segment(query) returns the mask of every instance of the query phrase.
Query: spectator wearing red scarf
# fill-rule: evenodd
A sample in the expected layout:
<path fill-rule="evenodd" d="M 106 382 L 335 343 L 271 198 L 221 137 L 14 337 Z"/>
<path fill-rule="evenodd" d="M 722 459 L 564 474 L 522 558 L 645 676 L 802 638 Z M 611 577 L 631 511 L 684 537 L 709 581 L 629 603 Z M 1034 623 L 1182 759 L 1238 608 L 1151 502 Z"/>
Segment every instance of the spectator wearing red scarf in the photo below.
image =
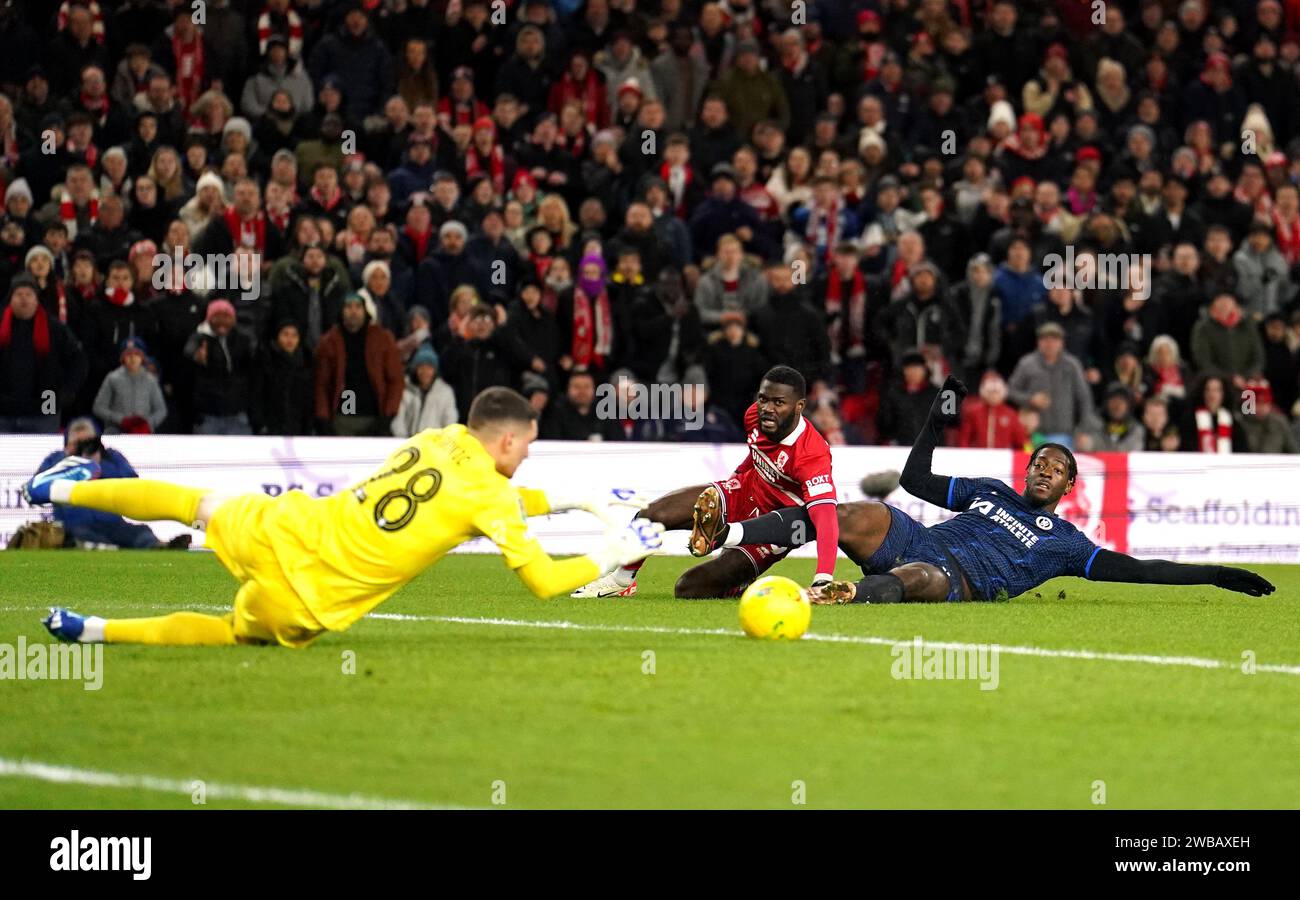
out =
<path fill-rule="evenodd" d="M 491 117 L 485 116 L 475 121 L 471 140 L 465 155 L 464 171 L 467 183 L 480 174 L 490 178 L 494 194 L 498 197 L 504 196 L 507 182 L 508 173 L 513 176 L 513 161 L 507 159 L 503 149 L 496 139 L 496 127 Z"/>
<path fill-rule="evenodd" d="M 568 344 L 573 367 L 604 374 L 614 347 L 614 317 L 606 283 L 606 265 L 602 256 L 590 252 L 581 259 L 573 289 L 560 296 L 557 317 L 563 335 L 562 342 Z"/>
<path fill-rule="evenodd" d="M 235 180 L 232 203 L 201 232 L 196 241 L 196 253 L 232 253 L 236 247 L 248 247 L 269 263 L 284 253 L 279 229 L 269 225 L 268 217 L 261 207 L 261 192 L 255 180 L 246 177 Z"/>
<path fill-rule="evenodd" d="M 182 111 L 186 113 L 206 88 L 206 48 L 202 29 L 193 21 L 193 11 L 187 3 L 175 9 L 172 25 L 165 30 L 154 50 L 154 58 L 167 70 L 173 81 L 175 97 Z"/>
<path fill-rule="evenodd" d="M 23 272 L 12 279 L 4 311 L 0 316 L 0 433 L 55 433 L 59 426 L 60 412 L 72 398 L 87 376 L 87 359 L 79 343 L 65 325 L 49 315 L 40 303 L 35 280 Z"/>
<path fill-rule="evenodd" d="M 1276 189 L 1273 216 L 1276 246 L 1289 266 L 1300 264 L 1300 189 L 1290 184 L 1286 184 Z"/>
<path fill-rule="evenodd" d="M 691 215 L 704 195 L 704 190 L 695 177 L 690 161 L 690 142 L 684 134 L 675 134 L 668 138 L 664 153 L 664 162 L 659 169 L 659 175 L 666 185 L 672 213 L 680 219 L 689 221 Z"/>
<path fill-rule="evenodd" d="M 459 125 L 472 126 L 474 122 L 491 114 L 489 108 L 474 96 L 474 71 L 466 65 L 454 69 L 449 94 L 439 99 L 437 110 L 438 125 L 445 130 L 450 131 Z"/>
<path fill-rule="evenodd" d="M 583 50 L 575 50 L 570 58 L 569 64 L 561 78 L 552 85 L 548 99 L 547 109 L 558 116 L 567 102 L 577 100 L 582 106 L 584 118 L 588 125 L 596 129 L 602 129 L 609 124 L 608 92 L 603 77 L 591 64 L 591 60 Z"/>

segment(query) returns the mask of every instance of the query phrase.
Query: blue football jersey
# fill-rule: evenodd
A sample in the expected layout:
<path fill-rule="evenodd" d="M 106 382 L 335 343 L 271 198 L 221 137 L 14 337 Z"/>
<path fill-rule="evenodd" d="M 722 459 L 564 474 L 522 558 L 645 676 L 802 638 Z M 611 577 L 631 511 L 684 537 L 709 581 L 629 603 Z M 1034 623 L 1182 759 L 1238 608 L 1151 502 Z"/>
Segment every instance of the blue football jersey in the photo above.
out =
<path fill-rule="evenodd" d="M 929 529 L 934 537 L 951 552 L 966 574 L 977 599 L 996 599 L 1001 592 L 1013 598 L 1059 575 L 1087 577 L 1099 548 L 1067 520 L 1031 506 L 1005 483 L 994 478 L 950 478 L 946 507 L 960 514 Z"/>

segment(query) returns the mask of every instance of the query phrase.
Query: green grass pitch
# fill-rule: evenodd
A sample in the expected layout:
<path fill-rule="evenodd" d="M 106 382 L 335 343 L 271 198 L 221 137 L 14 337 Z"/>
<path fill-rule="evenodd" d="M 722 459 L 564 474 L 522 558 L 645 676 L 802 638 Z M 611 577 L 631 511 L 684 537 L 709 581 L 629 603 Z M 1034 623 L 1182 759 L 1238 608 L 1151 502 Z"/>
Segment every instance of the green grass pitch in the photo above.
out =
<path fill-rule="evenodd" d="M 1262 666 L 1300 664 L 1300 567 L 1258 566 L 1280 589 L 1272 597 L 1253 599 L 1213 589 L 1104 585 L 1063 578 L 1008 603 L 816 608 L 810 633 L 1136 654 L 1156 658 L 1146 662 L 1001 654 L 998 689 L 982 691 L 975 680 L 895 680 L 890 645 L 843 641 L 760 642 L 739 636 L 735 601 L 674 601 L 671 584 L 689 559 L 651 560 L 635 599 L 537 601 L 491 556 L 453 556 L 435 567 L 377 611 L 420 618 L 369 618 L 306 649 L 106 647 L 102 690 L 86 692 L 80 682 L 0 680 L 0 783 L 0 808 L 191 807 L 191 795 L 165 789 L 60 783 L 11 772 L 20 761 L 126 777 L 314 792 L 332 799 L 353 795 L 421 805 L 526 808 L 567 807 L 772 807 L 940 807 L 1093 808 L 1102 781 L 1107 807 L 1295 807 L 1300 804 L 1300 674 L 1243 670 L 1246 651 Z M 46 640 L 38 610 L 52 603 L 107 616 L 154 615 L 175 609 L 227 607 L 236 585 L 211 554 L 155 552 L 16 552 L 0 554 L 0 644 Z M 249 794 L 214 791 L 206 807 L 277 805 Z M 811 562 L 793 561 L 775 570 L 803 581 L 812 575 Z M 1219 669 L 1158 662 L 1169 656 L 1219 660 Z M 536 628 L 517 622 L 572 622 L 587 628 Z"/>

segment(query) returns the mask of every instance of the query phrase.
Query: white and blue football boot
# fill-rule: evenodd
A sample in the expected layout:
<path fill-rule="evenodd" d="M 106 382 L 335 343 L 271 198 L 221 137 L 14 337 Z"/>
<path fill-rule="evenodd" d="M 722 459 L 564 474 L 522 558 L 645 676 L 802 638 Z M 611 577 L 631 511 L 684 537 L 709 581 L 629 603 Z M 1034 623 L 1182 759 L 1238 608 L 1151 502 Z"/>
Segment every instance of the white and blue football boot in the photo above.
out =
<path fill-rule="evenodd" d="M 41 621 L 51 635 L 64 642 L 75 643 L 80 640 L 85 626 L 85 617 L 64 608 L 51 608 L 49 615 Z"/>
<path fill-rule="evenodd" d="M 50 489 L 53 484 L 60 481 L 87 481 L 100 477 L 100 465 L 92 460 L 75 456 L 67 456 L 49 468 L 37 474 L 22 486 L 22 495 L 27 502 L 33 505 L 47 505 L 53 502 L 50 498 Z"/>

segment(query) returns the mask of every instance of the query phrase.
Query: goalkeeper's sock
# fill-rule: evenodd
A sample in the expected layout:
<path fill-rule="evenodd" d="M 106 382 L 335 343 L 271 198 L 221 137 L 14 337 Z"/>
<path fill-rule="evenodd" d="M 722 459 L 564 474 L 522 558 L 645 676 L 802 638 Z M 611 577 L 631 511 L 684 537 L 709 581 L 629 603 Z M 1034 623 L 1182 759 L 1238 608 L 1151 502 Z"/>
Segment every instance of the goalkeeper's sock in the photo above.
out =
<path fill-rule="evenodd" d="M 902 580 L 893 574 L 882 574 L 880 575 L 869 575 L 857 582 L 853 603 L 868 603 L 875 604 L 898 603 L 903 602 L 905 590 Z"/>
<path fill-rule="evenodd" d="M 612 574 L 616 582 L 623 586 L 629 585 L 635 581 L 640 568 L 644 565 L 645 559 L 630 564 L 626 566 L 622 566 L 616 569 Z"/>
<path fill-rule="evenodd" d="M 165 616 L 157 617 L 107 620 L 103 626 L 103 640 L 107 643 L 125 643 L 182 646 L 207 646 L 232 645 L 236 643 L 232 615 L 218 616 L 189 612 L 178 612 Z"/>
<path fill-rule="evenodd" d="M 119 479 L 99 479 L 79 482 L 61 481 L 51 485 L 50 495 L 53 502 L 94 509 L 141 521 L 172 520 L 191 527 L 196 522 L 200 502 L 209 491 L 201 489 L 178 486 L 165 482 L 135 478 Z"/>
<path fill-rule="evenodd" d="M 97 643 L 104 642 L 106 619 L 96 616 L 88 616 L 84 618 L 82 633 L 78 638 L 78 642 L 89 643 Z"/>

